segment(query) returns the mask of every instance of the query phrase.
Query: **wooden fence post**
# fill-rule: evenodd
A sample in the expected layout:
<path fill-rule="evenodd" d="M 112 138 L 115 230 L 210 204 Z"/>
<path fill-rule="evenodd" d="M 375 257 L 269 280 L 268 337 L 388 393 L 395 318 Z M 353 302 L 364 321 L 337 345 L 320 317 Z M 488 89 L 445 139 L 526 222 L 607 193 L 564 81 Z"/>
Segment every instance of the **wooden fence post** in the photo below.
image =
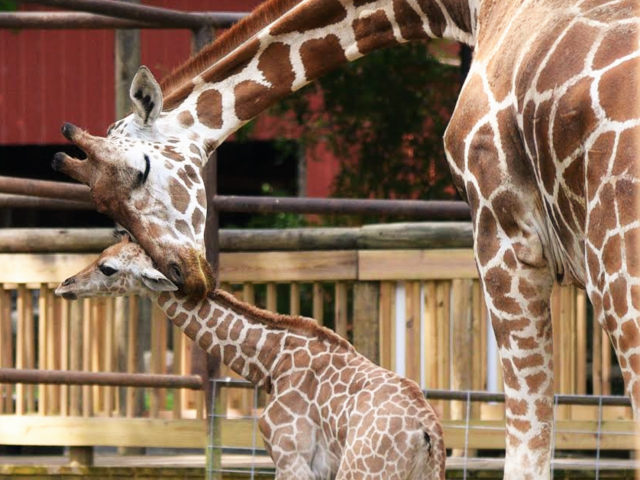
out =
<path fill-rule="evenodd" d="M 380 359 L 379 336 L 380 327 L 379 316 L 379 306 L 380 286 L 379 282 L 357 282 L 354 284 L 353 329 L 353 344 L 359 352 L 376 364 L 378 364 Z"/>

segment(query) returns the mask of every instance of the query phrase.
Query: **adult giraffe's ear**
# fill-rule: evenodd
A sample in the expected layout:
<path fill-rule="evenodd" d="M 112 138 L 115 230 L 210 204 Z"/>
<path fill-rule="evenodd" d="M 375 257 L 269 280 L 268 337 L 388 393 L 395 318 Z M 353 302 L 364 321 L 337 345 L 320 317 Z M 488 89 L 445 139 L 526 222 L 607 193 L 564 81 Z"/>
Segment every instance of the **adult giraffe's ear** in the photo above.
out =
<path fill-rule="evenodd" d="M 144 126 L 150 126 L 155 122 L 162 110 L 163 104 L 163 97 L 161 88 L 148 68 L 144 66 L 141 66 L 135 76 L 130 89 L 130 97 L 134 105 L 136 117 L 139 123 Z"/>
<path fill-rule="evenodd" d="M 152 268 L 147 268 L 142 272 L 141 277 L 142 281 L 146 287 L 153 291 L 161 292 L 164 291 L 174 291 L 178 290 L 178 287 L 160 272 Z"/>

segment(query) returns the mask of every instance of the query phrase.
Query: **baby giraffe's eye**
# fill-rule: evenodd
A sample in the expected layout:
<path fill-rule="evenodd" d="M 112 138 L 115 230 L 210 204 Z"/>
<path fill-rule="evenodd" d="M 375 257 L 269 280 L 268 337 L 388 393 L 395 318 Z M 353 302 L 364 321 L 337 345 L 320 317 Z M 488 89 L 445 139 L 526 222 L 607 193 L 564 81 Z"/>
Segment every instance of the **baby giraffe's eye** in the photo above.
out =
<path fill-rule="evenodd" d="M 117 270 L 105 265 L 100 265 L 99 268 L 100 272 L 106 276 L 110 276 L 116 273 L 118 271 Z"/>

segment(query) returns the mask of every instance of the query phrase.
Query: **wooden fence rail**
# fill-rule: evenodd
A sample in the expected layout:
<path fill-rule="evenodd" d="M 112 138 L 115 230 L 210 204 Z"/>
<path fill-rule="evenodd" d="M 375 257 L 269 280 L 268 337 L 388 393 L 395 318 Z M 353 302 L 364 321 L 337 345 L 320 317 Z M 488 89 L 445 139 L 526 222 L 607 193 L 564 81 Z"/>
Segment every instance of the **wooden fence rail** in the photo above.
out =
<path fill-rule="evenodd" d="M 376 362 L 411 378 L 427 389 L 501 390 L 501 373 L 471 249 L 412 249 L 410 243 L 403 250 L 357 249 L 324 251 L 222 252 L 219 262 L 223 287 L 239 297 L 273 311 L 311 316 L 354 342 L 357 348 Z M 161 311 L 140 298 L 102 299 L 68 302 L 53 296 L 53 287 L 91 262 L 97 254 L 69 253 L 26 254 L 6 253 L 0 255 L 0 367 L 120 372 L 142 372 L 184 375 L 190 373 L 191 341 L 164 319 Z M 107 418 L 162 420 L 185 420 L 205 417 L 202 392 L 98 386 L 22 385 L 0 385 L 0 414 L 5 415 L 0 423 L 17 416 Z M 620 394 L 621 380 L 607 339 L 589 317 L 585 293 L 572 287 L 555 288 L 552 301 L 557 393 L 583 393 Z M 563 421 L 592 421 L 596 412 L 592 406 L 558 406 L 558 418 Z M 231 417 L 250 414 L 251 392 L 228 392 L 227 408 Z M 473 406 L 473 421 L 502 421 L 502 405 L 480 404 Z M 463 402 L 433 401 L 446 420 L 454 422 L 463 418 Z M 605 407 L 604 421 L 627 421 L 632 418 L 629 407 Z M 0 444 L 27 441 L 0 428 Z M 222 375 L 234 376 L 228 369 Z"/>

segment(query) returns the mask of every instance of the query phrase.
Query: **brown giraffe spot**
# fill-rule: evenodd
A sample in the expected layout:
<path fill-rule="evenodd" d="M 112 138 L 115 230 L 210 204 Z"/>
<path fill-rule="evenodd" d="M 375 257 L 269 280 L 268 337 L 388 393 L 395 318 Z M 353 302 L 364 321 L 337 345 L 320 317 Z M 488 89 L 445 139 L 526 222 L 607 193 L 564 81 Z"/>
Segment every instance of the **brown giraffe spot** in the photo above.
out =
<path fill-rule="evenodd" d="M 630 25 L 618 25 L 614 29 L 607 32 L 597 51 L 593 61 L 593 67 L 596 71 L 610 65 L 615 61 L 634 52 L 635 48 L 634 43 L 628 40 L 636 35 L 634 30 L 638 27 Z"/>
<path fill-rule="evenodd" d="M 640 331 L 638 327 L 638 319 L 628 319 L 622 323 L 621 328 L 621 334 L 619 338 L 619 346 L 622 352 L 625 352 L 632 348 L 640 346 Z"/>
<path fill-rule="evenodd" d="M 207 317 L 210 311 L 211 306 L 209 302 L 205 301 L 201 306 L 197 314 L 198 317 L 203 320 Z"/>
<path fill-rule="evenodd" d="M 198 303 L 198 301 L 197 300 L 193 298 L 190 298 L 186 300 L 183 305 L 183 308 L 188 311 L 193 311 Z"/>
<path fill-rule="evenodd" d="M 206 324 L 208 328 L 215 328 L 217 323 L 219 319 L 223 314 L 224 312 L 220 309 L 215 308 Z M 203 307 L 204 309 L 204 304 Z"/>
<path fill-rule="evenodd" d="M 179 113 L 177 119 L 179 123 L 182 127 L 187 128 L 191 127 L 194 123 L 194 119 L 192 115 L 189 111 L 186 110 Z"/>
<path fill-rule="evenodd" d="M 313 371 L 308 370 L 304 372 L 304 377 L 300 386 L 301 391 L 304 392 L 307 397 L 310 401 L 315 399 L 319 386 L 318 379 Z"/>
<path fill-rule="evenodd" d="M 640 228 L 635 228 L 625 233 L 624 237 L 626 254 L 626 264 L 629 274 L 634 277 L 640 277 L 640 256 L 638 252 L 640 248 Z"/>
<path fill-rule="evenodd" d="M 291 391 L 283 395 L 280 396 L 279 399 L 283 405 L 284 405 L 291 411 L 295 414 L 300 415 L 306 415 L 308 411 L 308 403 L 302 396 L 299 392 L 295 391 Z"/>
<path fill-rule="evenodd" d="M 179 314 L 173 319 L 173 323 L 179 327 L 183 327 L 182 326 L 186 321 L 189 317 L 186 313 L 183 312 Z"/>
<path fill-rule="evenodd" d="M 523 416 L 527 414 L 528 410 L 528 405 L 526 400 L 519 400 L 509 397 L 508 397 L 506 401 L 506 406 L 509 411 L 514 415 Z"/>
<path fill-rule="evenodd" d="M 384 11 L 380 10 L 366 17 L 355 19 L 352 25 L 357 43 L 358 50 L 364 55 L 384 47 L 392 45 L 397 43 L 393 31 L 392 25 Z"/>
<path fill-rule="evenodd" d="M 560 188 L 558 192 L 557 201 L 557 207 L 554 206 L 557 215 L 562 221 L 558 222 L 560 229 L 560 235 L 565 245 L 570 245 L 573 236 L 572 232 L 577 231 L 578 227 L 574 219 L 571 202 L 567 196 L 564 188 Z"/>
<path fill-rule="evenodd" d="M 191 238 L 192 236 L 191 228 L 187 222 L 183 220 L 179 219 L 180 220 L 176 220 L 175 225 L 176 229 L 185 236 Z"/>
<path fill-rule="evenodd" d="M 295 353 L 294 358 L 294 364 L 296 368 L 308 368 L 310 364 L 311 360 L 311 359 L 309 355 L 306 351 L 302 350 Z"/>
<path fill-rule="evenodd" d="M 499 225 L 510 238 L 520 235 L 521 231 L 516 218 L 520 216 L 521 208 L 521 200 L 515 193 L 509 190 L 506 190 L 496 194 L 492 202 L 493 209 Z"/>
<path fill-rule="evenodd" d="M 167 160 L 165 160 L 164 165 L 167 170 L 173 170 L 174 166 L 175 165 Z"/>
<path fill-rule="evenodd" d="M 529 299 L 533 298 L 537 296 L 537 292 L 535 288 L 529 281 L 524 278 L 519 278 L 518 288 L 519 292 L 525 299 Z"/>
<path fill-rule="evenodd" d="M 243 357 L 237 356 L 234 361 L 229 365 L 232 370 L 239 374 L 241 374 L 241 372 L 243 372 L 245 364 L 245 360 Z"/>
<path fill-rule="evenodd" d="M 484 198 L 488 198 L 503 182 L 503 173 L 500 168 L 498 162 L 498 152 L 495 145 L 495 137 L 492 129 L 489 124 L 485 124 L 479 129 L 471 140 L 468 157 L 468 167 L 470 172 L 477 180 L 481 194 Z"/>
<path fill-rule="evenodd" d="M 347 63 L 347 59 L 338 37 L 332 34 L 320 39 L 314 39 L 304 42 L 300 49 L 300 56 L 305 69 L 305 74 L 307 79 L 312 79 L 317 78 L 332 70 L 337 66 Z"/>
<path fill-rule="evenodd" d="M 267 333 L 266 336 L 265 342 L 258 356 L 258 361 L 267 368 L 270 368 L 278 354 L 279 353 L 280 343 L 284 335 L 283 333 Z"/>
<path fill-rule="evenodd" d="M 622 266 L 621 249 L 621 243 L 619 234 L 609 238 L 602 251 L 602 259 L 606 272 L 610 275 L 620 270 Z"/>
<path fill-rule="evenodd" d="M 180 168 L 177 173 L 178 177 L 182 180 L 185 186 L 189 189 L 193 188 L 193 183 L 189 177 L 184 169 L 185 168 Z"/>
<path fill-rule="evenodd" d="M 273 89 L 262 85 L 250 80 L 246 80 L 236 85 L 234 92 L 236 99 L 236 106 L 235 108 L 237 117 L 242 121 L 249 120 L 269 106 L 274 101 Z"/>
<path fill-rule="evenodd" d="M 538 372 L 538 373 L 527 376 L 525 380 L 529 389 L 528 393 L 533 394 L 538 393 L 543 384 L 547 378 L 546 372 Z"/>
<path fill-rule="evenodd" d="M 195 340 L 196 337 L 201 328 L 200 324 L 196 321 L 194 317 L 191 317 L 191 318 L 184 330 L 184 332 L 187 336 L 193 340 Z"/>
<path fill-rule="evenodd" d="M 575 151 L 582 146 L 584 142 L 594 130 L 598 122 L 590 102 L 590 90 L 592 82 L 592 78 L 583 78 L 567 90 L 557 103 L 557 108 L 553 128 L 553 146 L 558 159 L 562 160 L 568 157 Z"/>
<path fill-rule="evenodd" d="M 548 62 L 542 70 L 540 74 L 537 86 L 537 90 L 541 92 L 559 87 L 573 77 L 580 73 L 585 67 L 585 59 L 594 42 L 597 37 L 598 29 L 581 23 L 572 26 L 556 47 Z"/>
<path fill-rule="evenodd" d="M 234 318 L 232 314 L 227 314 L 227 315 L 220 324 L 216 332 L 219 339 L 223 341 L 227 339 L 229 330 L 231 323 Z"/>
<path fill-rule="evenodd" d="M 640 101 L 636 87 L 638 78 L 638 72 L 640 72 L 640 59 L 634 58 L 618 65 L 604 73 L 598 87 L 601 105 L 609 119 L 621 122 L 633 119 L 638 118 L 639 112 L 638 102 Z"/>
<path fill-rule="evenodd" d="M 254 38 L 232 52 L 224 58 L 219 61 L 209 74 L 205 73 L 202 77 L 206 83 L 217 83 L 225 80 L 234 75 L 241 73 L 249 64 L 258 52 L 260 47 L 260 39 Z"/>
<path fill-rule="evenodd" d="M 241 344 L 241 349 L 244 354 L 248 357 L 253 357 L 256 353 L 256 348 L 259 341 L 263 334 L 263 330 L 260 328 L 249 328 L 245 337 L 245 339 Z"/>
<path fill-rule="evenodd" d="M 220 92 L 214 89 L 209 89 L 200 94 L 197 101 L 196 108 L 196 112 L 199 122 L 210 129 L 220 129 L 222 126 L 222 96 Z"/>
<path fill-rule="evenodd" d="M 590 228 L 588 233 L 589 237 L 595 248 L 601 249 L 608 231 L 616 228 L 615 203 L 615 199 L 614 190 L 611 184 L 607 184 L 601 190 L 599 201 L 597 205 L 591 210 L 589 221 Z"/>
<path fill-rule="evenodd" d="M 200 149 L 196 144 L 192 143 L 189 148 L 190 148 L 190 151 L 195 154 L 199 157 L 203 154 L 202 153 Z"/>
<path fill-rule="evenodd" d="M 637 128 L 631 128 L 621 132 L 618 140 L 618 144 L 615 153 L 615 158 L 612 170 L 612 176 L 620 176 L 624 174 L 628 174 L 636 177 L 640 177 L 640 169 L 637 160 L 636 152 L 640 149 L 639 140 L 639 133 Z"/>
<path fill-rule="evenodd" d="M 589 18 L 610 23 L 621 20 L 631 19 L 631 18 L 635 19 L 638 15 L 638 9 L 637 2 L 633 0 L 627 0 L 620 2 L 616 2 L 615 7 L 605 5 L 599 8 L 594 8 L 587 16 Z"/>
<path fill-rule="evenodd" d="M 504 320 L 492 315 L 492 321 L 497 341 L 499 347 L 503 347 L 510 348 L 511 344 L 511 339 L 515 337 L 514 333 L 521 331 L 530 325 L 530 320 L 526 318 L 522 318 L 514 320 Z"/>
<path fill-rule="evenodd" d="M 544 358 L 539 354 L 535 354 L 522 358 L 514 357 L 513 362 L 516 368 L 520 370 L 527 368 L 531 368 L 534 367 L 543 366 L 544 362 Z"/>
<path fill-rule="evenodd" d="M 599 136 L 591 148 L 588 153 L 586 173 L 587 185 L 587 193 L 589 201 L 593 200 L 599 186 L 606 176 L 609 160 L 614 149 L 615 133 L 608 132 Z"/>
<path fill-rule="evenodd" d="M 406 0 L 393 0 L 393 5 L 394 15 L 401 32 L 403 38 L 407 40 L 415 40 L 424 38 L 428 38 L 422 24 L 422 20 L 418 14 L 409 4 Z"/>
<path fill-rule="evenodd" d="M 236 341 L 239 339 L 240 335 L 243 330 L 244 326 L 243 322 L 239 319 L 236 319 L 233 323 L 230 330 L 229 337 L 232 341 Z"/>
<path fill-rule="evenodd" d="M 193 213 L 192 216 L 192 224 L 197 232 L 200 232 L 204 223 L 205 219 L 204 215 L 200 209 L 199 208 L 195 208 Z"/>
<path fill-rule="evenodd" d="M 586 245 L 586 257 L 589 274 L 592 286 L 598 284 L 598 278 L 600 274 L 600 264 L 599 262 L 600 258 L 590 245 Z"/>
<path fill-rule="evenodd" d="M 585 189 L 585 182 L 586 180 L 584 170 L 584 157 L 580 156 L 571 162 L 571 163 L 565 170 L 563 175 L 564 181 L 570 192 L 580 197 L 584 197 Z M 584 206 L 581 206 L 582 211 L 584 211 Z"/>
<path fill-rule="evenodd" d="M 505 359 L 502 361 L 503 371 L 503 376 L 505 384 L 510 388 L 518 390 L 520 389 L 518 378 L 514 370 L 513 365 L 510 359 Z"/>
<path fill-rule="evenodd" d="M 163 292 L 159 295 L 158 299 L 158 303 L 162 308 L 166 302 L 170 299 L 171 299 L 171 294 L 167 292 Z"/>
<path fill-rule="evenodd" d="M 285 16 L 270 32 L 271 36 L 275 36 L 295 32 L 303 33 L 310 30 L 326 27 L 337 23 L 345 19 L 347 14 L 346 10 L 339 0 L 312 0 L 307 2 L 305 7 Z"/>
<path fill-rule="evenodd" d="M 515 335 L 514 340 L 519 350 L 533 350 L 539 348 L 539 343 L 537 339 L 532 337 L 528 337 L 524 338 L 516 336 Z"/>
<path fill-rule="evenodd" d="M 199 342 L 200 347 L 205 351 L 209 351 L 208 350 L 211 346 L 213 343 L 213 335 L 209 332 L 204 332 L 199 341 Z"/>
<path fill-rule="evenodd" d="M 491 211 L 484 206 L 480 212 L 478 223 L 478 231 L 483 233 L 476 238 L 476 251 L 480 265 L 486 265 L 497 253 L 500 247 L 497 231 L 496 222 Z"/>
<path fill-rule="evenodd" d="M 181 162 L 184 161 L 184 157 L 179 153 L 177 152 L 173 146 L 168 145 L 167 144 L 162 151 L 162 155 L 172 160 L 177 162 Z"/>
<path fill-rule="evenodd" d="M 174 178 L 171 178 L 169 182 L 169 191 L 171 199 L 172 204 L 180 213 L 185 213 L 187 209 L 190 202 L 190 196 L 188 190 Z"/>
<path fill-rule="evenodd" d="M 174 316 L 178 305 L 177 302 L 173 302 L 166 311 L 166 313 L 169 317 L 173 317 Z"/>
<path fill-rule="evenodd" d="M 612 306 L 612 302 L 610 292 L 606 291 L 603 297 L 603 306 L 605 311 L 610 311 L 610 310 Z M 615 322 L 615 318 L 614 320 L 611 316 L 611 320 Z"/>
<path fill-rule="evenodd" d="M 236 346 L 228 344 L 224 346 L 223 351 L 223 357 L 224 363 L 230 365 L 231 361 L 235 358 L 237 354 L 237 350 Z"/>
<path fill-rule="evenodd" d="M 510 421 L 510 422 L 513 427 L 520 432 L 525 433 L 529 431 L 531 427 L 531 423 L 529 421 L 525 420 L 518 419 L 514 419 Z"/>
<path fill-rule="evenodd" d="M 385 465 L 385 461 L 382 457 L 376 456 L 368 456 L 365 460 L 368 470 L 367 474 L 374 474 L 378 473 L 382 471 Z"/>
<path fill-rule="evenodd" d="M 257 383 L 264 375 L 262 371 L 259 367 L 252 363 L 250 363 L 248 369 L 249 367 L 249 373 L 247 377 L 247 379 L 253 383 Z"/>
<path fill-rule="evenodd" d="M 206 198 L 206 194 L 205 189 L 199 189 L 196 193 L 196 198 L 198 203 L 202 208 L 206 209 L 207 205 Z"/>
<path fill-rule="evenodd" d="M 442 11 L 436 2 L 429 0 L 418 0 L 418 3 L 422 11 L 427 17 L 430 28 L 433 33 L 436 37 L 442 37 L 446 24 L 446 20 Z"/>
<path fill-rule="evenodd" d="M 629 358 L 629 364 L 631 368 L 636 375 L 640 374 L 640 355 L 638 354 L 632 354 Z"/>
<path fill-rule="evenodd" d="M 637 204 L 640 199 L 640 190 L 637 184 L 629 179 L 619 179 L 616 183 L 615 189 L 617 208 L 620 225 L 625 226 L 636 221 L 638 217 L 638 208 Z"/>
<path fill-rule="evenodd" d="M 556 167 L 552 155 L 549 134 L 549 126 L 552 101 L 548 100 L 539 104 L 535 114 L 534 132 L 537 149 L 536 156 L 541 177 L 546 191 L 551 194 L 553 193 L 556 179 Z"/>
<path fill-rule="evenodd" d="M 547 451 L 549 448 L 549 435 L 540 434 L 529 440 L 528 445 L 529 449 L 533 451 L 540 450 Z"/>
<path fill-rule="evenodd" d="M 540 419 L 547 419 L 551 418 L 553 414 L 553 410 L 549 402 L 542 400 L 535 400 L 535 407 L 536 417 Z"/>
<path fill-rule="evenodd" d="M 513 314 L 517 314 L 521 313 L 521 309 L 517 302 L 512 298 L 504 294 L 510 291 L 512 278 L 510 274 L 505 270 L 499 267 L 493 267 L 485 274 L 485 285 L 487 292 L 491 297 L 496 308 L 502 312 Z"/>

